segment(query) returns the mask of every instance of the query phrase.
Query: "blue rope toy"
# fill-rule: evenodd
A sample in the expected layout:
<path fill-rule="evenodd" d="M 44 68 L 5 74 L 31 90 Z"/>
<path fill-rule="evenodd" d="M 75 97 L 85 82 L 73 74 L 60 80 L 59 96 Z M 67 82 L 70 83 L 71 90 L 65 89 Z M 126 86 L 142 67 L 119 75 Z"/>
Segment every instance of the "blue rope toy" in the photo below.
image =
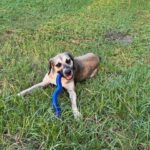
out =
<path fill-rule="evenodd" d="M 56 89 L 52 95 L 52 103 L 55 113 L 56 116 L 59 117 L 61 116 L 61 109 L 58 103 L 58 99 L 57 99 L 59 94 L 62 92 L 62 85 L 61 81 L 62 75 L 59 73 L 58 72 L 56 79 L 56 84 L 57 88 Z"/>

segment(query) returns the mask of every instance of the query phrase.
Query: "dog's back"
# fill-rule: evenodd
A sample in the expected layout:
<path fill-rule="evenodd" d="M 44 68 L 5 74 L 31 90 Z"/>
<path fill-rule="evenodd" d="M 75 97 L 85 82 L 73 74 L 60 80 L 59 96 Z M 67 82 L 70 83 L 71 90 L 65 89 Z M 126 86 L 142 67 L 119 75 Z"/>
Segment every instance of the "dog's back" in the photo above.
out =
<path fill-rule="evenodd" d="M 88 53 L 82 56 L 76 57 L 75 57 L 74 61 L 75 69 L 76 67 L 75 74 L 75 80 L 77 81 L 81 81 L 87 78 L 92 77 L 97 73 L 100 60 L 98 56 L 92 53 Z"/>

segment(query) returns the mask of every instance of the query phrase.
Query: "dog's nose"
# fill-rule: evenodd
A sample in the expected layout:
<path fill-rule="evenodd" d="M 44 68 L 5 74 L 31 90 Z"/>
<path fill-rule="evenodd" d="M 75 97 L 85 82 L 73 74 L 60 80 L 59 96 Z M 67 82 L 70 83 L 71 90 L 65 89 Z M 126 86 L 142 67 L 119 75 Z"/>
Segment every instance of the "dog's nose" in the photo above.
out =
<path fill-rule="evenodd" d="M 65 70 L 65 74 L 68 76 L 71 75 L 71 70 Z"/>

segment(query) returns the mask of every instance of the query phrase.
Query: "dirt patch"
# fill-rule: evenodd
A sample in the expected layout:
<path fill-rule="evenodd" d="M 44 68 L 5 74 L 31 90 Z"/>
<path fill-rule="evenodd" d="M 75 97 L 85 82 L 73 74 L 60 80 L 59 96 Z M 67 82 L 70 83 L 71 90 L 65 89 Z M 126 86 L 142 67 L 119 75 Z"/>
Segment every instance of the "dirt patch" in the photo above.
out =
<path fill-rule="evenodd" d="M 4 43 L 6 40 L 12 38 L 10 37 L 14 37 L 12 36 L 16 33 L 15 30 L 8 29 L 0 33 L 0 44 Z"/>
<path fill-rule="evenodd" d="M 134 41 L 133 40 L 132 36 L 126 34 L 121 32 L 111 31 L 109 32 L 107 32 L 104 36 L 105 39 L 111 41 L 117 41 L 124 44 L 130 44 Z"/>

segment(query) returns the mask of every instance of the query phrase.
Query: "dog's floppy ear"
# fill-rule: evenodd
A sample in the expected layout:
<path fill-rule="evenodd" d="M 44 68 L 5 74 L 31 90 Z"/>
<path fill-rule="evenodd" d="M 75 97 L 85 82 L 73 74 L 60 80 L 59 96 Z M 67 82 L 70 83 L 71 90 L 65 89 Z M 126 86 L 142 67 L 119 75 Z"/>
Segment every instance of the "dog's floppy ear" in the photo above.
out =
<path fill-rule="evenodd" d="M 73 62 L 74 60 L 74 59 L 73 55 L 69 52 L 65 52 L 65 54 L 66 54 L 70 57 Z"/>
<path fill-rule="evenodd" d="M 49 70 L 49 74 L 54 64 L 52 59 L 49 59 L 48 66 Z"/>

